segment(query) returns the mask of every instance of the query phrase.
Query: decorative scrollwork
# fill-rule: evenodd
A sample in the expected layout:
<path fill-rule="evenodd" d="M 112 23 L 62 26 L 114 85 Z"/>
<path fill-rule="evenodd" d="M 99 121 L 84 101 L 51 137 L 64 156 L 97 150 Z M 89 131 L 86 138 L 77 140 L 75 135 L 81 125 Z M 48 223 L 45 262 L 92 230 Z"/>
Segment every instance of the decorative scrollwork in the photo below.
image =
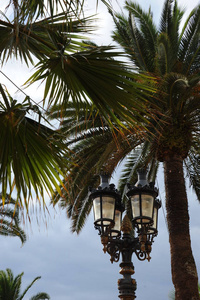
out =
<path fill-rule="evenodd" d="M 94 227 L 97 231 L 98 229 L 98 235 L 101 235 L 102 233 L 101 227 L 97 225 L 94 225 Z"/>
<path fill-rule="evenodd" d="M 119 246 L 115 243 L 109 242 L 107 245 L 107 250 L 108 254 L 112 257 L 110 259 L 111 263 L 116 262 L 118 262 L 120 257 L 120 251 Z"/>
<path fill-rule="evenodd" d="M 136 250 L 135 253 L 137 257 L 140 261 L 143 261 L 147 259 L 147 253 L 144 251 L 140 250 Z"/>

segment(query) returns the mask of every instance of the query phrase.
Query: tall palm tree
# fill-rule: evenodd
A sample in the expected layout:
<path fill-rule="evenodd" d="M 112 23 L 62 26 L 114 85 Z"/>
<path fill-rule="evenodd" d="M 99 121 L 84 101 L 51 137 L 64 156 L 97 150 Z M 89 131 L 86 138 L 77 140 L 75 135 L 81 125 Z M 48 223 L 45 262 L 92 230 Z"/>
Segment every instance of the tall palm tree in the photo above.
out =
<path fill-rule="evenodd" d="M 123 123 L 127 127 L 121 132 L 116 123 L 111 130 L 109 124 L 96 106 L 87 107 L 88 114 L 83 107 L 79 112 L 79 119 L 75 115 L 75 108 L 68 107 L 63 115 L 64 118 L 61 129 L 66 136 L 67 142 L 71 150 L 72 164 L 68 166 L 65 182 L 67 193 L 60 201 L 61 205 L 67 208 L 68 214 L 72 221 L 72 229 L 78 232 L 83 225 L 86 217 L 90 212 L 92 204 L 88 200 L 86 187 L 98 181 L 96 174 L 103 168 L 111 174 L 122 159 L 127 158 L 127 163 L 120 182 L 123 195 L 125 195 L 125 181 L 134 182 L 137 168 L 143 165 L 149 168 L 149 177 L 154 181 L 160 162 L 164 165 L 167 217 L 171 256 L 172 278 L 175 288 L 176 300 L 199 300 L 197 271 L 192 252 L 189 229 L 188 201 L 186 193 L 185 174 L 189 179 L 200 201 L 200 171 L 199 167 L 200 149 L 200 113 L 200 79 L 199 75 L 200 67 L 200 49 L 199 45 L 200 29 L 200 6 L 196 7 L 189 15 L 181 32 L 180 23 L 185 12 L 177 6 L 177 2 L 172 0 L 165 0 L 159 28 L 154 24 L 152 11 L 145 12 L 138 4 L 131 1 L 126 1 L 125 9 L 129 15 L 116 14 L 110 8 L 116 27 L 112 38 L 121 45 L 133 64 L 137 67 L 138 81 L 142 81 L 141 74 L 147 74 L 157 78 L 157 82 L 154 82 L 157 92 L 145 102 L 146 111 L 141 112 L 142 119 L 134 119 L 135 126 Z M 52 112 L 52 117 L 56 112 L 56 107 Z M 59 201 L 59 195 L 54 201 Z M 141 103 L 141 98 L 136 100 Z M 57 106 L 57 111 L 61 110 Z"/>
<path fill-rule="evenodd" d="M 13 273 L 10 269 L 6 269 L 6 271 L 1 270 L 0 273 L 0 299 L 3 300 L 20 300 L 24 299 L 25 296 L 29 290 L 36 281 L 41 278 L 40 276 L 36 277 L 25 289 L 21 294 L 21 291 L 22 277 L 24 274 L 23 272 L 15 277 L 14 277 Z M 46 300 L 51 299 L 49 295 L 43 292 L 41 292 L 30 298 L 30 300 Z"/>
<path fill-rule="evenodd" d="M 21 229 L 20 224 L 20 219 L 19 212 L 20 214 L 19 206 L 16 206 L 16 201 L 11 198 L 10 200 L 8 195 L 3 203 L 2 199 L 0 194 L 0 235 L 5 236 L 14 236 L 19 237 L 23 244 L 26 240 L 26 236 L 25 232 Z"/>

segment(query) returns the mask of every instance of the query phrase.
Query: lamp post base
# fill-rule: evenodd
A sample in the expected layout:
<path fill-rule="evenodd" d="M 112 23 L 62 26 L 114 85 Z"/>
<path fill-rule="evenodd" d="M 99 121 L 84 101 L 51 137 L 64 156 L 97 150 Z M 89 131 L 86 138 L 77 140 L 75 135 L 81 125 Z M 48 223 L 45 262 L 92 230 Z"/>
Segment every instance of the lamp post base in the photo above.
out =
<path fill-rule="evenodd" d="M 127 283 L 123 282 L 123 279 L 122 279 L 118 281 L 119 286 L 122 288 L 121 290 L 120 287 L 119 287 L 119 290 L 120 294 L 117 296 L 122 300 L 134 300 L 136 297 L 135 292 L 136 288 L 136 284 L 135 280 L 130 281 L 132 282 Z"/>

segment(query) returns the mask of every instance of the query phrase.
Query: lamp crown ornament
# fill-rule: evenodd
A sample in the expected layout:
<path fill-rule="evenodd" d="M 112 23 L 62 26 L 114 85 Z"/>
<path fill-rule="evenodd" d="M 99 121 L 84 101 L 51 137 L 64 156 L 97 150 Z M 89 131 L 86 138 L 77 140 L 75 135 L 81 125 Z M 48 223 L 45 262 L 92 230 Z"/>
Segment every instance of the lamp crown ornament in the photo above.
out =
<path fill-rule="evenodd" d="M 128 233 L 130 234 L 132 230 L 132 225 L 130 220 L 127 214 L 126 214 L 123 219 L 121 227 L 121 231 L 124 233 Z"/>
<path fill-rule="evenodd" d="M 158 190 L 153 182 L 148 182 L 147 177 L 147 170 L 145 169 L 140 169 L 137 171 L 138 177 L 138 178 L 137 182 L 133 185 L 132 185 L 129 183 L 127 183 L 128 190 L 127 195 L 128 197 L 130 194 L 137 193 L 141 188 L 143 192 L 152 192 L 153 196 L 156 197 L 158 196 Z"/>
<path fill-rule="evenodd" d="M 138 180 L 135 184 L 136 187 L 140 186 L 144 186 L 149 184 L 148 183 L 146 176 L 147 174 L 147 170 L 145 169 L 139 169 L 137 172 L 138 176 Z"/>
<path fill-rule="evenodd" d="M 110 176 L 108 173 L 102 173 L 100 177 L 100 186 L 102 189 L 107 188 L 109 188 Z"/>

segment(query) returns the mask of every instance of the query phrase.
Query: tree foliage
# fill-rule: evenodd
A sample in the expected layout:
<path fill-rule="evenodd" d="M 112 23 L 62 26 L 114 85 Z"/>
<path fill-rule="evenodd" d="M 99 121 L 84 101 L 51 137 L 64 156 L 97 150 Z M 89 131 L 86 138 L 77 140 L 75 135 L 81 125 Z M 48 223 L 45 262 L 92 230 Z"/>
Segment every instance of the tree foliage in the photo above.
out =
<path fill-rule="evenodd" d="M 0 195 L 0 235 L 4 236 L 8 236 L 19 237 L 23 244 L 26 240 L 26 235 L 22 228 L 20 226 L 20 209 L 18 205 L 16 205 L 16 202 L 13 198 L 9 199 L 9 198 L 8 194 L 6 198 L 3 203 Z"/>
<path fill-rule="evenodd" d="M 22 280 L 22 276 L 25 274 L 23 272 L 18 275 L 15 278 L 11 269 L 6 269 L 6 271 L 1 270 L 0 273 L 0 299 L 3 300 L 7 299 L 12 300 L 20 300 L 24 299 L 25 296 L 34 283 L 41 278 L 40 276 L 36 277 L 25 289 L 22 293 L 21 290 Z M 42 299 L 46 300 L 51 299 L 49 295 L 43 292 L 41 292 L 30 298 L 30 300 L 42 300 Z"/>
<path fill-rule="evenodd" d="M 79 115 L 75 116 L 76 106 L 71 104 L 62 111 L 62 116 L 61 130 L 72 153 L 73 164 L 64 181 L 67 187 L 66 200 L 61 200 L 62 206 L 66 205 L 69 217 L 73 220 L 72 230 L 79 232 L 83 225 L 86 217 L 89 213 L 91 208 L 91 203 L 88 203 L 87 192 L 87 187 L 92 184 L 98 184 L 97 174 L 103 169 L 111 174 L 122 160 L 126 159 L 126 164 L 120 182 L 120 189 L 125 195 L 125 182 L 135 182 L 137 168 L 142 165 L 148 167 L 150 180 L 155 180 L 159 163 L 163 161 L 168 157 L 180 156 L 184 161 L 189 179 L 199 199 L 200 177 L 198 170 L 199 148 L 199 102 L 199 72 L 200 68 L 199 61 L 200 50 L 199 45 L 200 23 L 200 6 L 196 7 L 190 14 L 180 32 L 180 22 L 185 12 L 179 8 L 176 1 L 165 1 L 159 28 L 154 24 L 152 11 L 145 12 L 137 3 L 127 0 L 125 8 L 129 16 L 115 13 L 110 9 L 116 28 L 113 34 L 113 39 L 121 45 L 132 63 L 137 67 L 137 81 L 142 80 L 144 73 L 157 79 L 153 83 L 156 93 L 146 98 L 146 102 L 136 97 L 137 104 L 142 102 L 143 106 L 138 116 L 139 106 L 136 114 L 132 111 L 134 121 L 133 125 L 123 120 L 126 127 L 122 132 L 115 122 L 112 129 L 99 108 L 88 104 L 84 107 L 79 106 Z M 62 107 L 52 108 L 52 117 L 58 114 Z M 146 80 L 145 84 L 153 84 Z"/>
<path fill-rule="evenodd" d="M 93 17 L 83 17 L 82 10 L 84 1 L 22 1 L 10 1 L 5 12 L 1 12 L 0 21 L 0 57 L 3 65 L 11 59 L 16 59 L 27 65 L 34 64 L 34 73 L 25 83 L 29 85 L 37 81 L 45 83 L 44 94 L 41 100 L 45 106 L 61 104 L 60 118 L 63 110 L 72 100 L 78 116 L 80 105 L 93 103 L 96 108 L 100 110 L 110 127 L 114 121 L 119 127 L 124 127 L 124 121 L 131 124 L 138 118 L 142 118 L 141 111 L 145 109 L 146 97 L 150 97 L 154 93 L 153 88 L 145 84 L 146 80 L 151 81 L 155 79 L 146 76 L 138 83 L 134 73 L 123 60 L 124 54 L 111 46 L 105 46 L 99 47 L 91 43 L 83 41 L 94 28 L 92 24 Z M 2 183 L 2 199 L 15 188 L 18 200 L 28 209 L 29 200 L 34 197 L 44 202 L 45 191 L 52 197 L 55 188 L 60 194 L 60 183 L 62 187 L 63 168 L 65 164 L 62 158 L 70 156 L 61 136 L 54 132 L 46 121 L 44 116 L 28 96 L 22 103 L 14 99 L 6 89 L 0 84 L 0 113 L 1 133 L 0 144 L 2 148 L 0 155 L 0 179 Z M 38 117 L 37 122 L 28 116 L 32 112 Z M 7 17 L 8 10 L 11 17 Z M 135 99 L 141 99 L 140 103 Z"/>

